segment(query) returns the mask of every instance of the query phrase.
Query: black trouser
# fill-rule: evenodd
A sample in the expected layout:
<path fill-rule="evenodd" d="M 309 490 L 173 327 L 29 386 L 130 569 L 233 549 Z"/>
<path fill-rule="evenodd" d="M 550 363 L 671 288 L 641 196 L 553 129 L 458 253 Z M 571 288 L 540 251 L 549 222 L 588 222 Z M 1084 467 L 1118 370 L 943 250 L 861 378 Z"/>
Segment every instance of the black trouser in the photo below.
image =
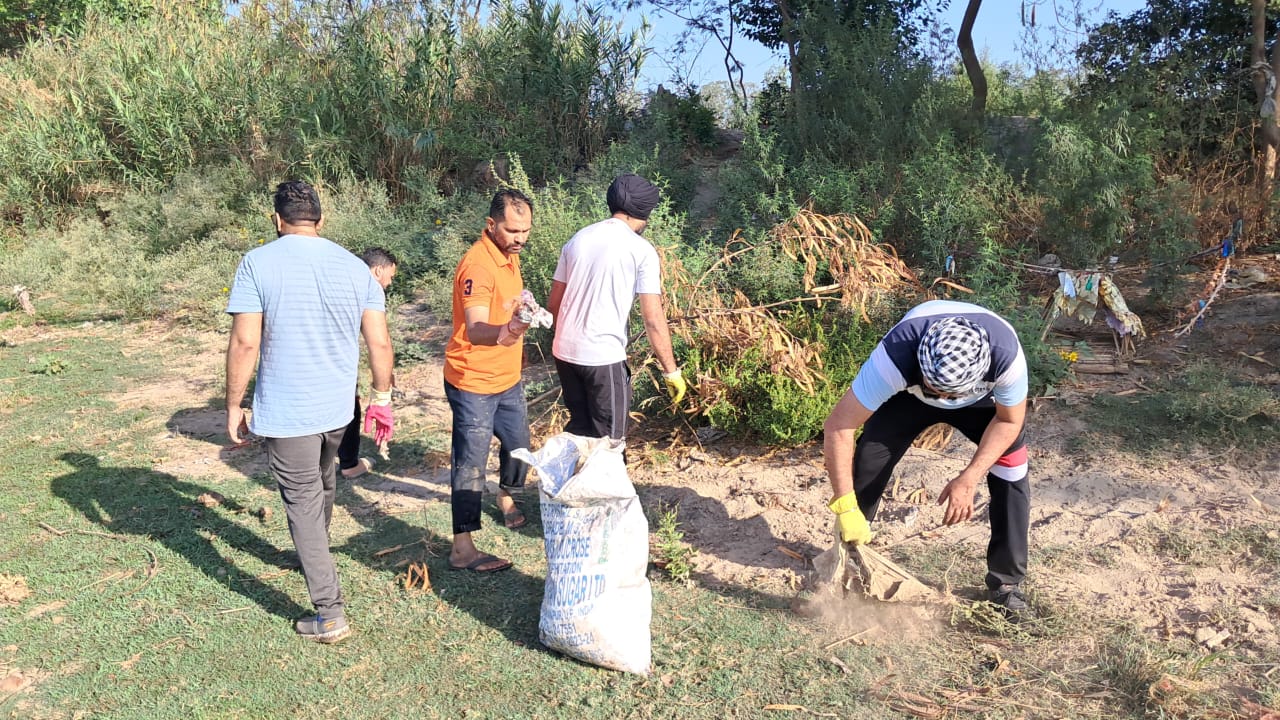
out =
<path fill-rule="evenodd" d="M 895 467 L 919 434 L 932 425 L 941 423 L 950 425 L 975 443 L 979 441 L 995 415 L 995 406 L 989 399 L 972 406 L 954 409 L 943 409 L 927 405 L 907 392 L 900 392 L 875 411 L 865 424 L 856 446 L 854 465 L 854 484 L 860 508 L 869 521 L 873 518 Z M 1006 477 L 1018 473 L 1025 463 L 1025 435 L 1021 432 L 986 478 L 991 499 L 989 512 L 991 531 L 987 554 L 988 575 L 985 581 L 991 590 L 1003 584 L 1018 584 L 1026 574 L 1030 507 L 1030 489 L 1027 473 L 1007 480 L 993 473 L 998 472 Z"/>
<path fill-rule="evenodd" d="M 339 467 L 344 470 L 356 467 L 359 463 L 361 409 L 358 395 L 355 400 L 354 416 L 352 421 L 346 427 L 337 451 Z"/>
<path fill-rule="evenodd" d="M 625 361 L 603 366 L 582 366 L 555 359 L 561 386 L 563 401 L 571 416 L 564 431 L 586 437 L 607 437 L 615 439 L 625 439 L 629 410 L 632 398 L 631 374 Z"/>

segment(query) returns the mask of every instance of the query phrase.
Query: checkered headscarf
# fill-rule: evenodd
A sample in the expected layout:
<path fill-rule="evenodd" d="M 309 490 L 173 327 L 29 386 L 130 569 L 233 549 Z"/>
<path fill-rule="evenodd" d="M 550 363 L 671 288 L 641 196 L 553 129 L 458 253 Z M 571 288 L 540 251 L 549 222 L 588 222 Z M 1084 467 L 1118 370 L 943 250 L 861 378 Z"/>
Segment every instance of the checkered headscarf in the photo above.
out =
<path fill-rule="evenodd" d="M 971 391 L 986 373 L 990 365 L 991 354 L 989 336 L 985 329 L 962 317 L 951 316 L 934 323 L 924 334 L 917 351 L 917 355 L 923 377 L 932 388 L 941 393 L 961 395 Z"/>

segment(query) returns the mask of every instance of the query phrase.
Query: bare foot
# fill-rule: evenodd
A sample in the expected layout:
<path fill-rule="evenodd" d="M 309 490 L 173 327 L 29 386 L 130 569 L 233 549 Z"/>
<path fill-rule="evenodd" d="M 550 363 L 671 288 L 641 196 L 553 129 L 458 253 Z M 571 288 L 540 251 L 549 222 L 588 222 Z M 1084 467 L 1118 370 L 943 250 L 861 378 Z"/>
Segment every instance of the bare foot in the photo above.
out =
<path fill-rule="evenodd" d="M 507 569 L 512 566 L 512 562 L 480 551 L 476 548 L 469 532 L 455 535 L 449 558 L 449 568 L 455 570 L 468 570 L 479 573 L 494 572 Z"/>
<path fill-rule="evenodd" d="M 504 525 L 508 529 L 517 529 L 527 525 L 527 520 L 508 491 L 500 488 L 498 493 L 497 502 L 498 507 L 503 516 Z"/>

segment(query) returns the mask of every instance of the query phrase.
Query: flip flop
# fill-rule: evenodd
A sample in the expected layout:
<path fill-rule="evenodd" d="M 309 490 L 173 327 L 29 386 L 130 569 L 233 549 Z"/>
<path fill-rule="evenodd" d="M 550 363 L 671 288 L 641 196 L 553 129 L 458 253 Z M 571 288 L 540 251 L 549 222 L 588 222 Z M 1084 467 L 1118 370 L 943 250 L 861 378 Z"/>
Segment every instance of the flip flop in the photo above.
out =
<path fill-rule="evenodd" d="M 511 561 L 502 559 L 490 554 L 485 554 L 480 556 L 465 566 L 456 566 L 451 563 L 448 564 L 450 570 L 460 571 L 464 570 L 474 572 L 478 574 L 484 574 L 498 572 L 511 568 L 513 564 Z M 494 567 L 481 570 L 480 566 L 497 561 L 505 564 Z"/>
<path fill-rule="evenodd" d="M 510 530 L 513 530 L 521 528 L 528 524 L 528 521 L 519 508 L 517 508 L 509 512 L 503 514 L 503 519 L 505 527 Z"/>

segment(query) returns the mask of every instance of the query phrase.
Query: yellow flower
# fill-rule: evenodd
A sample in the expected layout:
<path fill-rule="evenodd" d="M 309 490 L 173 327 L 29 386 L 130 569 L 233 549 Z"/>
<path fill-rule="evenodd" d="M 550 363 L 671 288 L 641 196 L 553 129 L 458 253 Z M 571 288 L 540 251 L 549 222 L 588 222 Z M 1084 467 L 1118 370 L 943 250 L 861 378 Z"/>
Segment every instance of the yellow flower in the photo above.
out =
<path fill-rule="evenodd" d="M 222 290 L 223 293 L 229 293 L 229 288 L 227 287 L 223 287 Z"/>
<path fill-rule="evenodd" d="M 265 239 L 263 238 L 259 238 L 258 243 L 260 245 L 264 244 L 265 243 Z"/>
<path fill-rule="evenodd" d="M 436 218 L 434 222 L 435 226 L 439 226 L 443 224 L 443 220 L 439 218 Z"/>

